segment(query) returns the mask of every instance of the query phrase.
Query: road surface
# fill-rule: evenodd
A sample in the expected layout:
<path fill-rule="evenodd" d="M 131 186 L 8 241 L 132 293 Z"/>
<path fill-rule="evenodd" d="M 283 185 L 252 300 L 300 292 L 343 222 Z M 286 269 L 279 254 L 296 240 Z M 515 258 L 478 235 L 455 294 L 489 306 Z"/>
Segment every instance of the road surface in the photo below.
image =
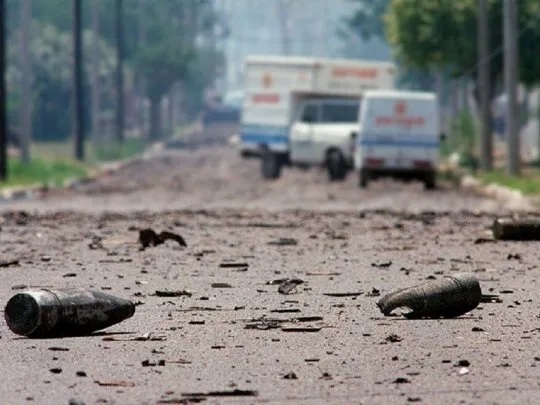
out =
<path fill-rule="evenodd" d="M 352 177 L 342 184 L 328 184 L 324 172 L 287 170 L 282 179 L 270 183 L 259 180 L 257 161 L 242 161 L 226 146 L 191 151 L 167 151 L 129 165 L 77 190 L 51 191 L 44 199 L 2 204 L 0 218 L 0 244 L 1 272 L 0 303 L 25 287 L 75 287 L 96 289 L 134 300 L 138 304 L 135 316 L 92 336 L 57 339 L 28 339 L 16 336 L 0 322 L 0 355 L 2 359 L 0 394 L 3 403 L 80 404 L 233 403 L 372 404 L 402 403 L 533 404 L 540 395 L 540 312 L 538 288 L 540 250 L 535 242 L 489 242 L 489 227 L 495 217 L 511 213 L 506 205 L 444 186 L 440 190 L 425 192 L 421 185 L 381 181 L 361 191 Z M 479 278 L 483 293 L 498 295 L 498 302 L 486 303 L 460 318 L 448 320 L 407 320 L 399 316 L 383 317 L 376 305 L 377 300 L 393 290 L 458 272 L 471 272 Z M 146 227 L 180 233 L 187 241 L 186 249 L 171 241 L 140 251 L 138 231 Z M 304 282 L 288 295 L 278 293 L 277 279 L 296 278 Z M 191 295 L 160 297 L 155 291 L 188 291 Z"/>

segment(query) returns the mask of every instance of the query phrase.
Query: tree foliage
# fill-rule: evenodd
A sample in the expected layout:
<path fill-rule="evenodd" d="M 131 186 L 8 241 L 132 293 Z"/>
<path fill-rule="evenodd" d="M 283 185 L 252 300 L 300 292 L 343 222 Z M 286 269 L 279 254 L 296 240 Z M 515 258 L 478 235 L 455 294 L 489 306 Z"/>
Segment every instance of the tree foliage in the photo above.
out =
<path fill-rule="evenodd" d="M 477 9 L 475 0 L 455 0 L 451 1 L 429 0 L 392 0 L 385 18 L 387 25 L 387 38 L 394 47 L 398 57 L 408 65 L 423 69 L 435 69 L 440 70 L 449 68 L 454 76 L 475 76 L 477 59 Z M 536 0 L 520 0 L 518 4 L 518 10 L 520 33 L 519 38 L 520 60 L 520 80 L 527 85 L 532 85 L 540 81 L 540 72 L 535 63 L 540 52 L 540 3 Z M 503 37 L 502 0 L 488 0 L 488 23 L 490 31 L 490 43 L 492 84 L 500 83 L 503 75 Z"/>
<path fill-rule="evenodd" d="M 384 23 L 383 19 L 391 0 L 354 0 L 358 3 L 358 7 L 351 17 L 345 19 L 346 26 L 348 31 L 360 37 L 365 40 L 369 40 L 373 38 L 384 38 L 385 34 Z"/>

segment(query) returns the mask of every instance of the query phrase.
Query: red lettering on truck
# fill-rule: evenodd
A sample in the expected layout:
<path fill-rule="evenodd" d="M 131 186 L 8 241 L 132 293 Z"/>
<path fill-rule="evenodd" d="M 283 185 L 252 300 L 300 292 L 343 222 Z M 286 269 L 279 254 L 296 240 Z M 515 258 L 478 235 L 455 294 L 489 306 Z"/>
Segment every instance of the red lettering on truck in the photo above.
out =
<path fill-rule="evenodd" d="M 275 104 L 279 103 L 280 99 L 280 98 L 279 94 L 271 93 L 265 93 L 263 94 L 253 94 L 252 97 L 252 102 L 255 104 Z"/>
<path fill-rule="evenodd" d="M 335 77 L 341 77 L 339 78 L 348 77 L 353 77 L 359 79 L 375 79 L 378 75 L 378 70 L 375 68 L 363 68 L 341 67 L 334 67 L 331 74 Z"/>

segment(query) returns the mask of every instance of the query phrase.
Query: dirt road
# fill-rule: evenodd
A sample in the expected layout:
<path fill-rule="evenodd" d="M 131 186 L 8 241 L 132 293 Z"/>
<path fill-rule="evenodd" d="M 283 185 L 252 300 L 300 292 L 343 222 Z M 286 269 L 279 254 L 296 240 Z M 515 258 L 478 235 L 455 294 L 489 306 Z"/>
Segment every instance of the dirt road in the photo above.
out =
<path fill-rule="evenodd" d="M 138 302 L 135 316 L 94 336 L 58 339 L 29 339 L 17 337 L 0 322 L 0 355 L 2 359 L 0 394 L 3 403 L 84 404 L 229 403 L 423 403 L 436 404 L 459 403 L 535 403 L 540 394 L 540 308 L 538 303 L 539 251 L 536 242 L 474 242 L 489 234 L 487 229 L 497 214 L 510 208 L 488 199 L 461 194 L 449 187 L 426 194 L 420 185 L 380 182 L 362 192 L 352 177 L 342 184 L 327 185 L 324 173 L 288 171 L 279 182 L 263 183 L 258 178 L 257 161 L 238 161 L 233 151 L 223 147 L 190 152 L 175 151 L 147 161 L 132 164 L 77 191 L 55 191 L 44 200 L 4 204 L 0 216 L 0 258 L 9 264 L 1 266 L 0 303 L 25 286 L 97 288 Z M 483 303 L 467 315 L 451 320 L 412 320 L 382 316 L 375 303 L 384 293 L 462 270 L 477 275 L 484 293 L 498 295 L 500 303 Z M 171 242 L 141 251 L 137 241 L 139 228 L 176 231 L 185 237 L 189 247 L 183 248 Z M 304 281 L 290 295 L 278 294 L 276 280 L 293 277 Z M 187 290 L 192 296 L 160 297 L 155 291 Z"/>

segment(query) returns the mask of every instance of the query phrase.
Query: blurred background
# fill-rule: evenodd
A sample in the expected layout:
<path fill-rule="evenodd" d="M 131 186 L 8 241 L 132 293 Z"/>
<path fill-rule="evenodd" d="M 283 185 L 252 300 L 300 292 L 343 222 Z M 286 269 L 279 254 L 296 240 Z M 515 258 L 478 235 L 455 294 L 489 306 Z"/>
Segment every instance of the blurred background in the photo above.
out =
<path fill-rule="evenodd" d="M 51 171 L 84 172 L 90 163 L 126 158 L 142 151 L 149 143 L 177 137 L 217 122 L 227 122 L 233 125 L 227 132 L 233 131 L 240 118 L 244 57 L 253 54 L 297 55 L 396 62 L 400 69 L 398 86 L 405 89 L 434 90 L 439 96 L 444 128 L 449 137 L 442 152 L 472 166 L 492 170 L 491 160 L 506 157 L 507 101 L 503 71 L 503 0 L 457 0 L 453 2 L 386 0 L 3 0 L 5 41 L 6 121 L 9 178 L 29 176 L 28 183 Z M 537 83 L 540 79 L 540 71 L 537 67 L 540 53 L 540 1 L 524 0 L 516 3 L 516 41 L 519 45 L 517 95 L 521 159 L 538 161 L 539 140 Z M 478 80 L 482 48 L 489 70 L 485 81 Z M 482 93 L 489 102 L 489 117 L 481 114 Z M 493 142 L 480 141 L 483 127 Z M 51 170 L 51 158 L 58 167 Z"/>

